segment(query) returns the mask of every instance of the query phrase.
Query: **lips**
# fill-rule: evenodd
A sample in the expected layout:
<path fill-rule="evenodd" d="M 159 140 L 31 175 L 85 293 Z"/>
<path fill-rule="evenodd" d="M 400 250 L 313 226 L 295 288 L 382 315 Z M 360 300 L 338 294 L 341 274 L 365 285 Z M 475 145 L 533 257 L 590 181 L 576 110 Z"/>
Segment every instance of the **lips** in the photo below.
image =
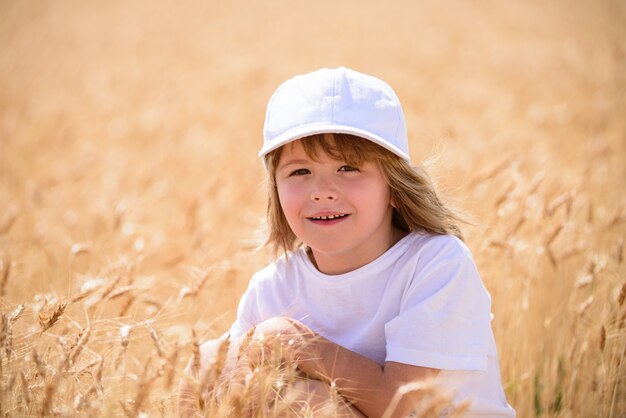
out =
<path fill-rule="evenodd" d="M 348 214 L 334 214 L 336 215 L 318 216 L 314 216 L 309 218 L 309 219 L 316 220 L 331 220 L 341 218 L 348 216 Z"/>
<path fill-rule="evenodd" d="M 333 225 L 339 223 L 343 221 L 350 216 L 350 214 L 340 213 L 330 213 L 326 214 L 320 214 L 306 218 L 310 221 L 315 224 L 322 225 Z"/>

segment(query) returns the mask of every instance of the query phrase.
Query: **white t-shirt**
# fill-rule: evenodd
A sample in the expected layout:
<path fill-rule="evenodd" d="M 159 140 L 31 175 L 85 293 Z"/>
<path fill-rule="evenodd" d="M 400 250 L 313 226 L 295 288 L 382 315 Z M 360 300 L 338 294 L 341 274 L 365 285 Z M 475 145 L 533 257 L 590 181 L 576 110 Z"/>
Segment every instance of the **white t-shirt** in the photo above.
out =
<path fill-rule="evenodd" d="M 470 252 L 461 240 L 451 236 L 410 233 L 373 262 L 353 271 L 338 275 L 326 275 L 317 270 L 303 248 L 279 259 L 254 275 L 238 307 L 237 318 L 230 330 L 231 336 L 238 337 L 257 324 L 272 317 L 285 316 L 298 320 L 324 337 L 348 349 L 361 354 L 381 365 L 388 361 L 440 369 L 438 378 L 442 384 L 456 392 L 455 401 L 469 399 L 472 403 L 467 416 L 514 417 L 516 412 L 507 404 L 502 387 L 494 338 L 491 328 L 490 297 L 481 280 Z"/>

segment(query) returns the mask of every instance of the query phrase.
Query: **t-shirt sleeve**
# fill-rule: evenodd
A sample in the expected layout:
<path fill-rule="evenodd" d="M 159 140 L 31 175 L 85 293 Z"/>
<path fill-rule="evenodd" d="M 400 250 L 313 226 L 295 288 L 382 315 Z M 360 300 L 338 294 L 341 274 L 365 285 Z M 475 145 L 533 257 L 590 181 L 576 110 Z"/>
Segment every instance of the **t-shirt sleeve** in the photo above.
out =
<path fill-rule="evenodd" d="M 433 239 L 425 245 L 418 257 L 415 273 L 402 298 L 399 314 L 385 325 L 387 348 L 386 360 L 425 367 L 450 370 L 486 370 L 490 334 L 491 306 L 490 298 L 480 278 L 471 255 L 463 243 L 452 237 L 441 236 Z"/>

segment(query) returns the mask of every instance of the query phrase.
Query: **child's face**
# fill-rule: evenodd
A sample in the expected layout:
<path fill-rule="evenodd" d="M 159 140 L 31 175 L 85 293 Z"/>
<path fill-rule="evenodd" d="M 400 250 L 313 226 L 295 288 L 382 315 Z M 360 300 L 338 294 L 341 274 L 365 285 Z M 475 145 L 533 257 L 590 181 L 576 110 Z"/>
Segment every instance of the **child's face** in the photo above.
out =
<path fill-rule="evenodd" d="M 333 159 L 321 150 L 315 161 L 307 155 L 300 141 L 294 141 L 284 147 L 276 168 L 276 184 L 282 210 L 292 230 L 299 239 L 310 247 L 319 269 L 327 274 L 337 274 L 360 267 L 374 260 L 393 245 L 395 230 L 392 223 L 392 208 L 389 185 L 376 164 L 368 162 L 359 167 L 348 166 L 345 162 Z"/>

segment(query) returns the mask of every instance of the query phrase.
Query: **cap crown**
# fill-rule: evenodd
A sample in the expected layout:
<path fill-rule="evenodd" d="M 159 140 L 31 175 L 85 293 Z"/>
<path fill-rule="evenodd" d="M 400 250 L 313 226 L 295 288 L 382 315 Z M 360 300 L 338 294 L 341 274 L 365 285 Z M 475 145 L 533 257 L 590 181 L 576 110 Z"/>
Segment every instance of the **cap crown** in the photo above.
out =
<path fill-rule="evenodd" d="M 391 87 L 380 79 L 342 67 L 334 69 L 324 69 L 291 78 L 279 86 L 268 103 L 264 129 L 264 145 L 259 153 L 261 157 L 287 143 L 309 135 L 325 133 L 344 133 L 359 136 L 370 140 L 407 160 L 410 160 L 408 145 L 406 124 L 400 102 Z"/>

